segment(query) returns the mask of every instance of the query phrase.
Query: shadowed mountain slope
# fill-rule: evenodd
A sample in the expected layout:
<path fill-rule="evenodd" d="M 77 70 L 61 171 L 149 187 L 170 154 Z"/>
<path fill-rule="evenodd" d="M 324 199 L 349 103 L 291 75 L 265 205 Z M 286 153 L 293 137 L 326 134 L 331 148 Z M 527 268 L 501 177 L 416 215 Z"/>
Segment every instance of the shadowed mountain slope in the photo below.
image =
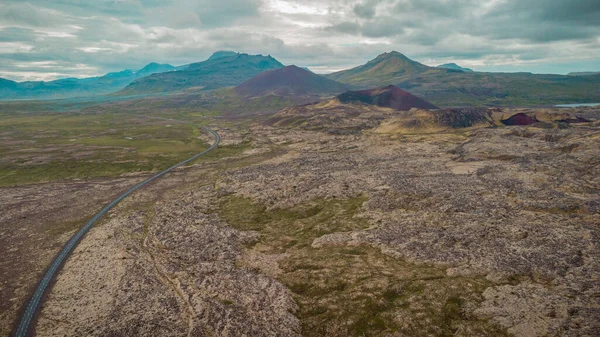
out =
<path fill-rule="evenodd" d="M 395 110 L 410 110 L 411 108 L 432 109 L 437 109 L 436 106 L 395 86 L 391 85 L 384 87 L 359 91 L 349 91 L 337 96 L 341 103 L 348 103 L 359 102 L 378 106 L 391 108 Z"/>
<path fill-rule="evenodd" d="M 314 95 L 336 94 L 347 90 L 348 86 L 329 79 L 293 65 L 278 69 L 265 71 L 246 81 L 235 88 L 236 93 L 246 96 L 255 97 L 268 95 L 287 96 Z"/>

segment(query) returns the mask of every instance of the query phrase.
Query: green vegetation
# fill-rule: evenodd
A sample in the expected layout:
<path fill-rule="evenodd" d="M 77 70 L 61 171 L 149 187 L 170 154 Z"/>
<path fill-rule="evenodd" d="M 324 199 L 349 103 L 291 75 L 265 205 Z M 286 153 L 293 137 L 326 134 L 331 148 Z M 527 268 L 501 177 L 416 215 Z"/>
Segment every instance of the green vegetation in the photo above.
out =
<path fill-rule="evenodd" d="M 286 107 L 295 105 L 293 97 L 289 96 L 281 96 L 269 95 L 257 97 L 251 99 L 247 99 L 237 94 L 233 88 L 225 88 L 204 93 L 203 96 L 206 100 L 206 107 L 210 107 L 211 111 L 216 111 L 220 113 L 235 112 L 245 113 L 252 112 L 274 112 Z"/>
<path fill-rule="evenodd" d="M 94 177 L 114 177 L 125 173 L 162 170 L 205 149 L 207 144 L 199 138 L 200 130 L 193 125 L 175 122 L 118 114 L 80 114 L 64 113 L 59 115 L 49 114 L 34 114 L 7 116 L 0 116 L 0 133 L 2 140 L 0 166 L 0 186 L 68 179 L 80 179 Z"/>
<path fill-rule="evenodd" d="M 275 209 L 267 212 L 264 206 L 253 203 L 247 199 L 233 196 L 224 200 L 221 205 L 222 216 L 234 227 L 241 230 L 259 230 L 263 232 L 276 233 L 282 230 L 286 230 L 295 236 L 294 244 L 303 247 L 309 246 L 314 239 L 323 235 L 340 231 L 347 231 L 366 228 L 368 224 L 362 219 L 352 218 L 365 200 L 360 197 L 347 200 L 316 200 L 309 204 L 289 210 L 283 209 Z M 277 237 L 274 245 L 284 247 L 290 244 L 287 238 Z M 289 227 L 289 222 L 300 222 L 302 226 Z"/>
<path fill-rule="evenodd" d="M 364 245 L 327 245 L 315 249 L 311 245 L 315 239 L 327 234 L 365 229 L 369 224 L 358 215 L 365 198 L 359 197 L 343 200 L 314 200 L 289 209 L 276 209 L 270 210 L 245 198 L 229 196 L 223 199 L 220 205 L 220 215 L 232 226 L 240 230 L 255 230 L 261 233 L 260 241 L 247 248 L 266 254 L 286 253 L 287 257 L 279 262 L 282 272 L 276 277 L 291 290 L 299 307 L 297 314 L 301 321 L 304 336 L 383 336 L 389 333 L 397 332 L 410 336 L 440 336 L 469 335 L 506 336 L 505 332 L 484 321 L 469 316 L 465 308 L 467 303 L 481 301 L 480 294 L 491 284 L 482 278 L 447 277 L 443 268 L 433 266 L 413 264 L 381 253 L 378 249 Z"/>

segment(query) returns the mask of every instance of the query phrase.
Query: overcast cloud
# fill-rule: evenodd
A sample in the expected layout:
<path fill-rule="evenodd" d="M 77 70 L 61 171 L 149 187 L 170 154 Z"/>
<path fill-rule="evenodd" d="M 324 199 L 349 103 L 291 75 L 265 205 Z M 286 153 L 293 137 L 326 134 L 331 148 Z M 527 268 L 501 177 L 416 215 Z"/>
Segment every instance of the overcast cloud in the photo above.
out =
<path fill-rule="evenodd" d="M 422 63 L 433 65 L 452 62 L 481 71 L 528 71 L 540 73 L 565 73 L 573 71 L 600 70 L 600 0 L 368 0 L 362 1 L 318 0 L 98 0 L 91 1 L 71 0 L 3 0 L 0 4 L 0 77 L 16 80 L 47 80 L 64 77 L 86 77 L 126 69 L 137 69 L 152 61 L 180 65 L 204 60 L 216 50 L 231 50 L 250 53 L 270 54 L 285 64 L 307 66 L 320 74 L 360 65 L 383 52 L 396 50 Z"/>

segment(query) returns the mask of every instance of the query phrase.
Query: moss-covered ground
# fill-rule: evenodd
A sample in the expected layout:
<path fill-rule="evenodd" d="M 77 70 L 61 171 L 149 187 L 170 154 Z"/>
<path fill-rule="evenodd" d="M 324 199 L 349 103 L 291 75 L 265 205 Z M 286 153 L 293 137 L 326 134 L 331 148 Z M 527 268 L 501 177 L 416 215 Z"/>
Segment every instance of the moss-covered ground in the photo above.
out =
<path fill-rule="evenodd" d="M 266 254 L 287 254 L 279 263 L 282 272 L 276 277 L 291 290 L 299 307 L 297 314 L 301 321 L 304 336 L 384 336 L 389 334 L 409 336 L 506 336 L 505 332 L 487 322 L 471 317 L 468 308 L 481 300 L 481 293 L 491 284 L 482 278 L 447 277 L 444 269 L 436 266 L 414 264 L 382 253 L 379 249 L 367 245 L 311 247 L 313 240 L 326 234 L 360 230 L 368 227 L 367 221 L 358 215 L 365 198 L 359 197 L 343 200 L 315 200 L 293 208 L 268 210 L 263 206 L 241 197 L 229 196 L 221 200 L 220 214 L 230 225 L 240 230 L 252 230 L 260 232 L 260 241 L 247 248 Z"/>

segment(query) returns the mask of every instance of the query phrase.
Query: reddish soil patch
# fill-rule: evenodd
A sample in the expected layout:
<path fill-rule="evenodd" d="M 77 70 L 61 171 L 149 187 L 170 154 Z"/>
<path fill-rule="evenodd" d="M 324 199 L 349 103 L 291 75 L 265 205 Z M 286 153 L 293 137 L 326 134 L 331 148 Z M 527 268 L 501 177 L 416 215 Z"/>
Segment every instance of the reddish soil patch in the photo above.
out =
<path fill-rule="evenodd" d="M 293 65 L 274 70 L 264 71 L 247 81 L 239 85 L 235 89 L 236 93 L 246 96 L 262 96 L 270 94 L 283 95 L 329 94 L 339 93 L 348 90 L 346 86 L 342 84 Z"/>
<path fill-rule="evenodd" d="M 338 99 L 343 103 L 360 102 L 375 105 L 382 107 L 388 107 L 397 110 L 410 110 L 411 108 L 432 109 L 437 109 L 436 106 L 395 86 L 391 85 L 384 87 L 359 91 L 349 91 L 338 96 Z"/>
<path fill-rule="evenodd" d="M 506 119 L 500 121 L 505 125 L 530 125 L 538 122 L 538 120 L 534 117 L 532 117 L 524 113 L 518 113 Z"/>

